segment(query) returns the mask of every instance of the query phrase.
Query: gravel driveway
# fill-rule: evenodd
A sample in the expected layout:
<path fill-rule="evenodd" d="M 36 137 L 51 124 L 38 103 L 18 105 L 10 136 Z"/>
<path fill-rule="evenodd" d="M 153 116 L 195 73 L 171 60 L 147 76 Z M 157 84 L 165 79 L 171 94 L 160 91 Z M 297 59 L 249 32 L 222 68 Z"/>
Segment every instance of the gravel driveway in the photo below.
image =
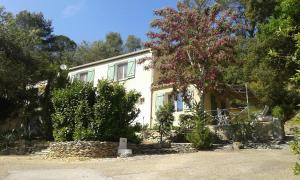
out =
<path fill-rule="evenodd" d="M 129 180 L 142 179 L 204 179 L 226 179 L 230 180 L 241 179 L 253 179 L 257 180 L 261 179 L 280 180 L 300 179 L 300 177 L 293 176 L 292 167 L 297 159 L 294 155 L 290 153 L 288 149 L 282 150 L 251 150 L 229 151 L 205 151 L 187 154 L 158 155 L 146 156 L 139 156 L 123 159 L 118 158 L 104 159 L 100 159 L 78 160 L 74 159 L 54 160 L 46 160 L 38 157 L 22 156 L 0 156 L 0 179 L 16 180 L 41 180 L 61 179 L 65 180 L 86 179 L 131 179 Z"/>

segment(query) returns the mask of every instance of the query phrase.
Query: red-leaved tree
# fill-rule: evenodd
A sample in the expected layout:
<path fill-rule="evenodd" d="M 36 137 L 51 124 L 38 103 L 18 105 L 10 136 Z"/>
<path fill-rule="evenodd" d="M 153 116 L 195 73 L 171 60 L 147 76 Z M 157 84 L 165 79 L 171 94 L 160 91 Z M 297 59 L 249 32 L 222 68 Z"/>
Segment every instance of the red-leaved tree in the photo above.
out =
<path fill-rule="evenodd" d="M 151 48 L 153 53 L 153 57 L 141 59 L 141 63 L 148 61 L 146 68 L 152 68 L 159 72 L 158 84 L 173 84 L 175 89 L 181 90 L 186 97 L 188 85 L 194 85 L 198 90 L 200 94 L 207 88 L 216 88 L 220 82 L 221 78 L 219 78 L 223 68 L 233 60 L 235 38 L 234 33 L 237 26 L 235 22 L 236 16 L 232 13 L 222 10 L 220 6 L 216 5 L 208 9 L 201 11 L 187 7 L 184 3 L 179 2 L 177 6 L 178 10 L 170 8 L 166 8 L 154 11 L 155 15 L 160 16 L 160 18 L 154 20 L 151 25 L 155 30 L 147 34 L 150 40 L 145 43 L 145 47 Z"/>

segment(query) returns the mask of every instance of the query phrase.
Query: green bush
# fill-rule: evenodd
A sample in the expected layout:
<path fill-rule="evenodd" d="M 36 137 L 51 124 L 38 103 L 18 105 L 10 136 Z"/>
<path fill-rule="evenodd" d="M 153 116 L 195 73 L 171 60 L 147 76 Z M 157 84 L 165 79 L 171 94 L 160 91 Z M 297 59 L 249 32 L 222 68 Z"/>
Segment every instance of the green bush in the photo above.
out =
<path fill-rule="evenodd" d="M 161 144 L 163 140 L 163 136 L 167 136 L 171 134 L 170 133 L 172 129 L 172 127 L 174 120 L 173 111 L 174 113 L 174 105 L 170 103 L 169 103 L 165 105 L 160 107 L 156 113 L 156 119 L 158 127 L 158 130 L 160 134 L 160 140 Z"/>
<path fill-rule="evenodd" d="M 212 147 L 213 137 L 212 133 L 210 131 L 207 127 L 205 127 L 204 123 L 200 121 L 198 121 L 197 120 L 196 125 L 192 132 L 187 134 L 187 140 L 192 143 L 195 148 L 200 149 L 208 149 Z"/>
<path fill-rule="evenodd" d="M 188 133 L 186 137 L 188 141 L 192 143 L 195 148 L 200 149 L 207 149 L 211 148 L 213 143 L 214 137 L 212 133 L 210 131 L 206 126 L 208 122 L 207 122 L 204 113 L 203 115 L 203 110 L 201 104 L 199 103 L 194 106 L 193 113 L 193 120 L 195 123 L 195 125 L 192 131 L 193 132 Z"/>
<path fill-rule="evenodd" d="M 174 131 L 175 129 L 175 133 L 171 138 L 172 142 L 183 143 L 189 142 L 188 141 L 186 138 L 186 134 L 195 127 L 195 122 L 192 114 L 181 114 L 179 117 L 179 126 L 177 127 L 173 127 Z"/>
<path fill-rule="evenodd" d="M 76 81 L 69 85 L 65 88 L 54 91 L 52 100 L 55 112 L 52 115 L 53 126 L 54 128 L 53 134 L 56 141 L 88 140 L 118 141 L 120 137 L 128 138 L 129 141 L 138 142 L 139 140 L 135 134 L 137 128 L 132 124 L 134 120 L 138 115 L 140 111 L 135 106 L 140 96 L 141 95 L 133 91 L 126 92 L 124 86 L 117 83 L 111 83 L 105 80 L 100 80 L 96 89 L 90 84 Z"/>
<path fill-rule="evenodd" d="M 285 117 L 283 108 L 282 108 L 279 106 L 275 106 L 272 110 L 272 116 L 278 118 L 280 119 L 278 120 L 282 120 L 280 121 L 284 120 L 284 116 Z"/>
<path fill-rule="evenodd" d="M 93 120 L 93 115 L 92 111 L 95 100 L 95 91 L 92 85 L 88 83 L 83 83 L 79 81 L 76 81 L 71 84 L 66 87 L 67 88 L 60 89 L 53 91 L 52 96 L 52 100 L 54 109 L 54 113 L 52 115 L 53 126 L 54 130 L 53 131 L 53 135 L 56 141 L 62 141 L 81 140 L 87 138 L 82 135 L 87 133 L 78 132 L 80 131 L 85 131 L 85 129 L 90 129 L 90 122 L 92 118 Z"/>
<path fill-rule="evenodd" d="M 294 154 L 298 156 L 298 160 L 299 160 L 300 152 L 300 141 L 299 139 L 300 133 L 299 129 L 296 133 L 296 137 L 298 137 L 297 140 L 293 141 L 289 144 L 290 146 L 290 148 Z M 294 167 L 294 174 L 296 175 L 300 175 L 300 165 L 297 161 Z M 292 118 L 292 122 L 293 121 L 298 123 L 300 120 L 300 113 L 299 112 Z"/>
<path fill-rule="evenodd" d="M 195 127 L 195 123 L 194 118 L 192 114 L 181 114 L 179 117 L 179 131 L 183 132 L 193 129 Z"/>
<path fill-rule="evenodd" d="M 94 110 L 95 120 L 93 125 L 96 131 L 95 134 L 98 139 L 110 141 L 117 141 L 121 137 L 129 138 L 129 142 L 133 138 L 135 142 L 136 140 L 134 129 L 135 129 L 132 124 L 134 120 L 139 114 L 140 110 L 136 108 L 136 104 L 140 96 L 140 94 L 134 91 L 125 92 L 126 91 L 123 85 L 116 83 L 110 83 L 104 80 L 98 82 L 97 91 L 96 103 L 94 106 Z"/>

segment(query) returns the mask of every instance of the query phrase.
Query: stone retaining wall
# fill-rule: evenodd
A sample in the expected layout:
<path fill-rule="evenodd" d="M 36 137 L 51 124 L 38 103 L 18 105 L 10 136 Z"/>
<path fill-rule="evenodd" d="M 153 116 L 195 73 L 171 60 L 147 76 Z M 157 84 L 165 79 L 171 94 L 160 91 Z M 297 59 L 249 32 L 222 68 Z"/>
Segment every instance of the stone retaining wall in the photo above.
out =
<path fill-rule="evenodd" d="M 117 157 L 118 142 L 111 142 L 89 141 L 72 141 L 70 142 L 54 142 L 50 144 L 48 157 L 53 158 L 58 158 L 81 157 L 100 158 L 107 157 Z M 133 150 L 133 155 L 146 154 L 156 154 L 179 153 L 183 153 L 196 152 L 196 148 L 195 150 L 190 143 L 171 143 L 171 147 L 165 148 L 161 148 L 160 144 L 141 144 L 137 145 L 128 143 L 128 148 Z"/>
<path fill-rule="evenodd" d="M 30 140 L 17 140 L 19 141 L 12 142 L 7 145 L 2 142 L 0 142 L 0 155 L 22 155 L 34 153 L 40 151 L 49 147 L 49 143 L 48 141 L 34 140 L 28 141 Z"/>
<path fill-rule="evenodd" d="M 110 142 L 90 141 L 73 141 L 69 142 L 54 142 L 50 144 L 48 157 L 58 158 L 79 157 L 90 157 L 94 158 L 109 157 L 113 157 L 117 155 L 118 143 L 114 142 Z"/>

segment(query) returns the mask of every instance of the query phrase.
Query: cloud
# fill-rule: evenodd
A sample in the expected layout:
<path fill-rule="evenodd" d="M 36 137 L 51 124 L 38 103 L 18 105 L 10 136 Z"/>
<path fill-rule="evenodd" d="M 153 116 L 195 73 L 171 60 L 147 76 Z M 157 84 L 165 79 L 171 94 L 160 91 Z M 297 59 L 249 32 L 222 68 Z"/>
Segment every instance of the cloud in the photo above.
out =
<path fill-rule="evenodd" d="M 73 4 L 68 5 L 63 9 L 62 13 L 62 17 L 66 18 L 71 17 L 77 14 L 83 7 L 85 3 L 85 2 L 86 1 L 83 0 L 79 1 Z"/>

